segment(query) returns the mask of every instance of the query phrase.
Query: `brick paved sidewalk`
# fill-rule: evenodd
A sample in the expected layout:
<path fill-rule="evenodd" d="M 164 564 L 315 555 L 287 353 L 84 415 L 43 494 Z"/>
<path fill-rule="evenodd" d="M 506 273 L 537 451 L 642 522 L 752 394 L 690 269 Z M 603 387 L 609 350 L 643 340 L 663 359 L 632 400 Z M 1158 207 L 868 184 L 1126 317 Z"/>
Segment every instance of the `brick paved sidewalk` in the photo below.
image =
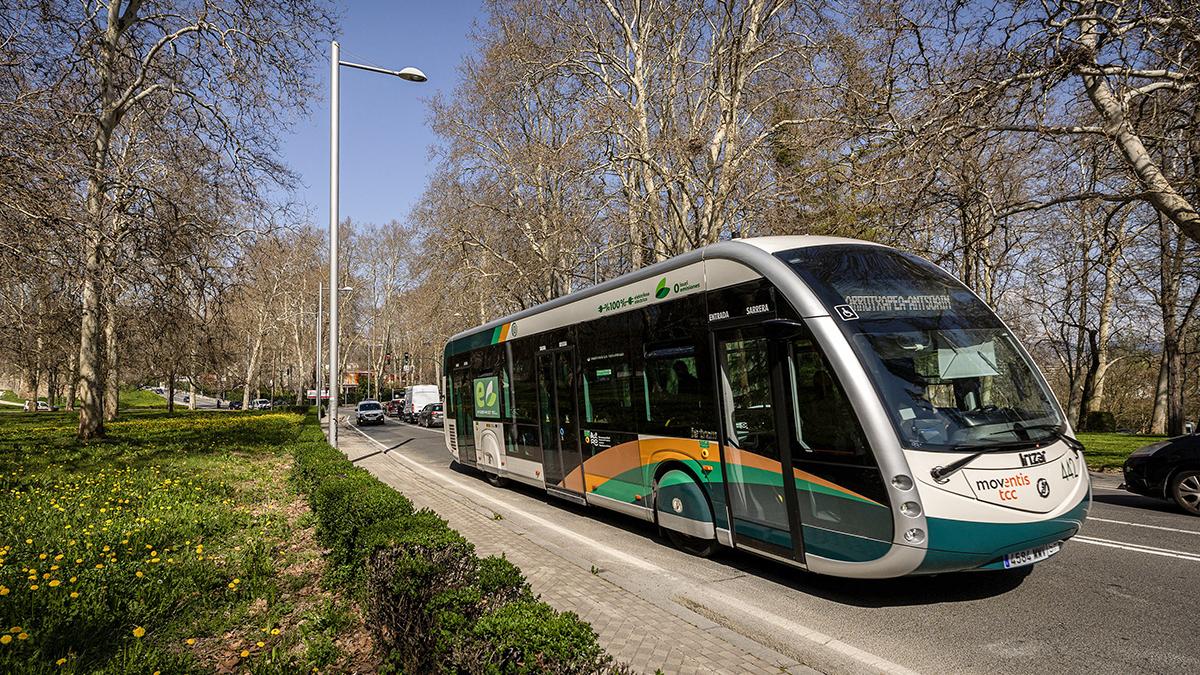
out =
<path fill-rule="evenodd" d="M 604 648 L 617 659 L 640 672 L 653 673 L 659 668 L 665 673 L 815 673 L 791 659 L 751 641 L 675 603 L 659 604 L 641 597 L 530 538 L 521 528 L 505 519 L 495 520 L 493 509 L 470 501 L 470 497 L 454 491 L 442 482 L 417 473 L 400 459 L 389 456 L 353 430 L 340 433 L 340 445 L 345 454 L 384 482 L 405 494 L 419 508 L 430 507 L 475 545 L 480 556 L 502 553 L 525 573 L 536 595 L 558 610 L 574 612 L 594 627 Z"/>

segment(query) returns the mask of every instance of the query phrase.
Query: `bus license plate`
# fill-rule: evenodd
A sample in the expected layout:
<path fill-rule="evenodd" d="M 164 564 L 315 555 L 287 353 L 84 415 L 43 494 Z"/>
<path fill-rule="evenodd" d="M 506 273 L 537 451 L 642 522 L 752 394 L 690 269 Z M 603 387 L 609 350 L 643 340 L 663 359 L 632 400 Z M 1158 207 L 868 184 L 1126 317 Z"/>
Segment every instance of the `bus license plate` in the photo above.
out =
<path fill-rule="evenodd" d="M 1029 565 L 1046 559 L 1057 553 L 1061 548 L 1061 543 L 1056 542 L 1051 544 L 1035 548 L 1008 554 L 1004 557 L 1004 566 L 1006 569 Z"/>

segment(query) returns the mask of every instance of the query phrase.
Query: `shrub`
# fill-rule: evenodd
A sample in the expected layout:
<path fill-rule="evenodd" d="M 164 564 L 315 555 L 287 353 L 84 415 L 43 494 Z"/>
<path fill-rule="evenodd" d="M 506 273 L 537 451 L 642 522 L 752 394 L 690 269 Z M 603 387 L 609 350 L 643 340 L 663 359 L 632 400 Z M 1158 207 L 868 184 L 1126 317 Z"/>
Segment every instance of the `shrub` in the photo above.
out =
<path fill-rule="evenodd" d="M 314 491 L 312 501 L 318 524 L 317 529 L 317 540 L 329 548 L 333 566 L 340 568 L 362 562 L 368 552 L 363 547 L 365 533 L 379 523 L 409 515 L 413 512 L 412 503 L 398 492 L 381 483 L 365 471 L 356 468 L 342 476 L 328 476 Z"/>
<path fill-rule="evenodd" d="M 389 654 L 389 660 L 402 671 L 411 673 L 450 670 L 451 658 L 457 641 L 470 627 L 480 610 L 482 597 L 478 585 L 478 563 L 471 544 L 450 529 L 429 527 L 415 530 L 395 545 L 377 550 L 370 559 L 368 582 L 368 608 L 369 622 L 378 642 Z"/>
<path fill-rule="evenodd" d="M 1109 411 L 1090 411 L 1085 414 L 1084 419 L 1083 430 L 1090 432 L 1115 432 L 1117 428 L 1115 416 Z"/>
<path fill-rule="evenodd" d="M 534 600 L 532 590 L 520 570 L 504 557 L 490 556 L 479 561 L 478 576 L 478 583 L 485 602 L 493 608 L 512 602 Z"/>
<path fill-rule="evenodd" d="M 475 623 L 459 660 L 461 669 L 471 673 L 523 673 L 589 674 L 616 670 L 613 659 L 602 650 L 591 627 L 572 613 L 559 613 L 544 603 L 526 600 L 506 604 L 480 617 Z"/>
<path fill-rule="evenodd" d="M 536 599 L 519 569 L 503 557 L 477 558 L 474 547 L 435 513 L 427 509 L 414 512 L 409 500 L 349 461 L 326 443 L 311 413 L 295 445 L 294 482 L 307 495 L 317 520 L 317 538 L 330 549 L 332 572 L 363 598 L 376 643 L 386 657 L 381 669 L 410 673 L 441 672 L 545 672 L 588 673 L 613 670 L 612 660 L 600 648 L 590 627 L 572 614 L 561 614 Z"/>

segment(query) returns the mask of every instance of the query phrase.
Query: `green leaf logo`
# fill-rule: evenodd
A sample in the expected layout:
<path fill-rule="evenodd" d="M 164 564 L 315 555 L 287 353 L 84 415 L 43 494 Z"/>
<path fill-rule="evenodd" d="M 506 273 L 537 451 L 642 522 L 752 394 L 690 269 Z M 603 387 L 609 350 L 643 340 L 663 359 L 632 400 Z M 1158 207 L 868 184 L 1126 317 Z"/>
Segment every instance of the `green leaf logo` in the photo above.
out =
<path fill-rule="evenodd" d="M 494 381 L 489 380 L 486 387 L 485 394 L 485 407 L 490 408 L 496 405 L 497 399 L 497 393 L 494 389 Z"/>
<path fill-rule="evenodd" d="M 655 297 L 658 299 L 663 299 L 670 293 L 670 289 L 667 285 L 666 277 L 664 276 L 658 283 L 655 293 Z"/>

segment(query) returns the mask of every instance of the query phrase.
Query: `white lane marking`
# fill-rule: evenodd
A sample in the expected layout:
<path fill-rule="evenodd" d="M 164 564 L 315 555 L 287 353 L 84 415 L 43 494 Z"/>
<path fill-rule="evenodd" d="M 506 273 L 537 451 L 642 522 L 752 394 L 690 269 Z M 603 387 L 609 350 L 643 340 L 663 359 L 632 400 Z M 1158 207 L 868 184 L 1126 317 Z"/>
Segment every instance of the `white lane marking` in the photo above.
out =
<path fill-rule="evenodd" d="M 1200 531 L 1138 523 L 1116 520 L 1100 518 L 1089 516 L 1086 521 L 1093 521 L 1117 524 L 1138 527 L 1196 535 L 1200 535 Z"/>
<path fill-rule="evenodd" d="M 744 614 L 761 619 L 784 630 L 871 667 L 890 673 L 913 675 L 917 672 L 798 623 L 776 615 L 719 591 L 706 591 L 705 598 L 736 609 Z M 590 538 L 571 531 L 526 512 L 518 511 L 518 515 L 542 526 L 586 544 L 643 569 L 651 570 L 675 582 L 683 581 L 662 567 L 635 557 Z M 513 509 L 514 505 L 503 501 L 428 468 L 402 455 L 388 452 L 387 456 L 402 462 L 425 475 L 431 474 L 440 480 L 486 501 Z M 350 427 L 382 450 L 388 447 L 355 427 Z"/>
<path fill-rule="evenodd" d="M 1116 541 L 1083 536 L 1075 536 L 1070 540 L 1089 544 L 1118 549 L 1186 560 L 1200 562 L 1200 554 L 1132 544 Z"/>

